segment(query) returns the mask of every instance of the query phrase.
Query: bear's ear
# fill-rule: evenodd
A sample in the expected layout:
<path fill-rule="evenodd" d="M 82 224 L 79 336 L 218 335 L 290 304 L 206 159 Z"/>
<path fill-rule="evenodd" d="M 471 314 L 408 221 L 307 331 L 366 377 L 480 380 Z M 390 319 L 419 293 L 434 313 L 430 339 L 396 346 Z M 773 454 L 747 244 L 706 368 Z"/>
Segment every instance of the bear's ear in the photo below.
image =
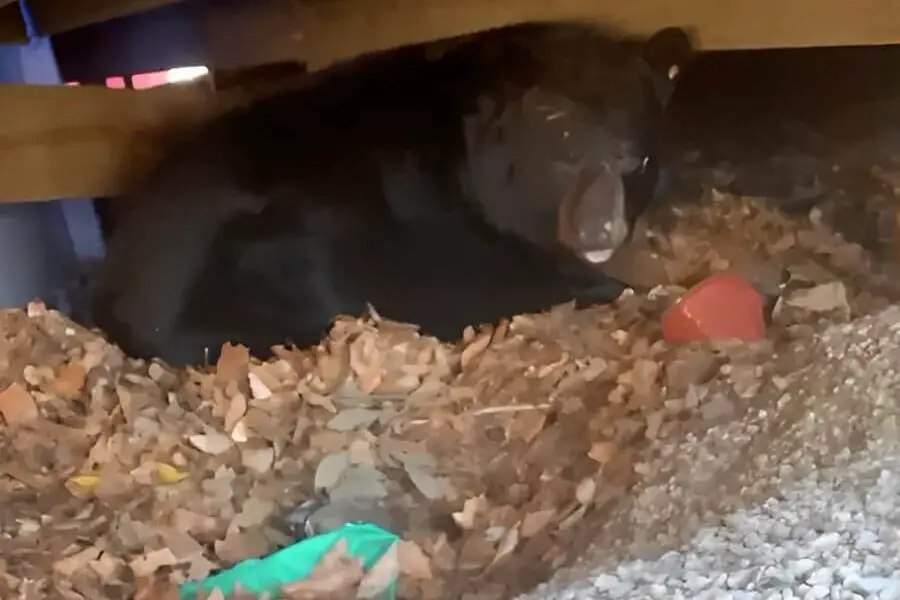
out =
<path fill-rule="evenodd" d="M 652 70 L 658 94 L 663 104 L 667 104 L 674 90 L 675 84 L 696 53 L 692 38 L 685 29 L 677 27 L 668 27 L 657 32 L 646 41 L 643 46 L 642 56 Z"/>

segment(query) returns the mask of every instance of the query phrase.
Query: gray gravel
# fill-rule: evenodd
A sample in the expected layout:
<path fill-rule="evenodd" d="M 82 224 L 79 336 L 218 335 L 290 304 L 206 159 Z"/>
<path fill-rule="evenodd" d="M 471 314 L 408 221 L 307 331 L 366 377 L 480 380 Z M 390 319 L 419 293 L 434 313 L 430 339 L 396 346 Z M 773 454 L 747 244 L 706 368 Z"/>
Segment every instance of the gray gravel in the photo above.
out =
<path fill-rule="evenodd" d="M 608 535 L 606 550 L 593 559 L 591 571 L 582 567 L 576 580 L 559 578 L 533 591 L 526 599 L 706 599 L 710 600 L 847 599 L 900 600 L 900 453 L 896 423 L 900 401 L 900 310 L 893 308 L 881 314 L 830 328 L 816 338 L 807 368 L 773 396 L 768 409 L 757 405 L 736 421 L 711 428 L 702 436 L 659 441 L 654 452 L 671 458 L 656 460 L 623 519 L 631 525 L 621 541 Z M 613 556 L 632 557 L 618 563 Z"/>
<path fill-rule="evenodd" d="M 868 457 L 854 464 L 815 473 L 756 508 L 735 513 L 722 519 L 721 525 L 702 528 L 691 542 L 680 550 L 668 552 L 655 561 L 635 560 L 599 573 L 552 596 L 560 599 L 599 598 L 734 600 L 822 599 L 841 600 L 900 600 L 900 457 L 877 459 Z"/>

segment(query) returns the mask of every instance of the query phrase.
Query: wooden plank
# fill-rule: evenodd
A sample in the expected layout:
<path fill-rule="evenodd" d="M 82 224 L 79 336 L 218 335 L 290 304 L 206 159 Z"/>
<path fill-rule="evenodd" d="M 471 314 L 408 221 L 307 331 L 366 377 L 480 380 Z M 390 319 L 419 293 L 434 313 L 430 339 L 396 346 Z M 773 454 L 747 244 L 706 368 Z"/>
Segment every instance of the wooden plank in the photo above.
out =
<path fill-rule="evenodd" d="M 115 90 L 97 86 L 68 87 L 64 86 L 0 85 L 0 202 L 35 201 L 77 196 L 112 196 L 126 190 L 158 160 L 167 137 L 191 123 L 207 118 L 218 106 L 207 86 L 193 85 L 167 86 L 145 91 Z"/>
<path fill-rule="evenodd" d="M 213 4 L 198 10 L 193 14 L 207 53 L 208 64 L 220 69 L 235 69 L 288 61 L 302 61 L 301 49 L 298 43 L 301 32 L 301 23 L 305 13 L 299 9 L 301 3 L 282 0 L 253 0 L 253 2 L 232 2 L 225 4 Z"/>
<path fill-rule="evenodd" d="M 666 0 L 637 0 L 633 2 L 602 0 L 324 0 L 302 4 L 288 0 L 254 0 L 255 13 L 233 1 L 227 9 L 205 7 L 199 14 L 206 43 L 220 56 L 221 66 L 264 63 L 292 57 L 315 67 L 365 52 L 451 36 L 525 20 L 584 17 L 612 23 L 626 31 L 646 34 L 670 24 L 693 28 L 701 47 L 711 49 L 761 47 L 900 43 L 900 3 L 885 3 L 878 0 L 791 0 L 693 0 L 676 3 Z M 176 86 L 141 92 L 86 87 L 36 86 L 0 86 L 0 202 L 79 196 L 111 196 L 126 190 L 158 159 L 166 135 L 184 123 L 208 117 L 221 105 L 196 86 Z M 94 17 L 105 14 L 99 7 L 112 5 L 100 0 L 61 0 L 69 6 L 95 7 Z M 124 1 L 119 7 L 159 5 L 162 0 Z M 235 48 L 253 47 L 255 40 L 263 40 L 252 54 L 236 54 Z M 57 25 L 76 22 L 58 17 Z M 46 9 L 52 0 L 42 0 Z"/>
<path fill-rule="evenodd" d="M 625 32 L 648 35 L 666 26 L 677 25 L 691 29 L 702 49 L 728 49 L 900 43 L 900 3 L 877 0 L 706 0 L 635 0 L 627 3 L 620 0 L 350 0 L 215 0 L 184 2 L 185 17 L 195 22 L 209 66 L 230 69 L 293 60 L 304 62 L 312 69 L 368 52 L 444 38 L 528 20 L 583 18 L 614 26 Z"/>
<path fill-rule="evenodd" d="M 67 31 L 90 24 L 100 22 L 178 2 L 183 0 L 28 0 L 28 7 L 35 22 L 35 26 L 41 34 L 50 35 Z"/>
<path fill-rule="evenodd" d="M 618 0 L 348 0 L 256 0 L 239 2 L 204 2 L 207 11 L 216 15 L 207 19 L 213 43 L 233 53 L 238 45 L 252 51 L 256 57 L 247 59 L 246 65 L 285 59 L 286 54 L 299 54 L 313 63 L 325 63 L 359 53 L 461 34 L 528 19 L 586 17 L 613 23 L 633 32 L 645 33 L 673 23 L 694 28 L 702 48 L 721 49 L 900 43 L 900 3 L 877 0 L 707 0 L 636 0 L 629 2 Z M 30 0 L 29 4 L 39 31 L 51 34 L 183 1 L 179 0 Z M 253 39 L 253 44 L 227 44 L 229 31 L 236 35 L 231 41 Z M 273 34 L 260 37 L 260 30 Z M 222 66 L 239 66 L 234 62 Z"/>
<path fill-rule="evenodd" d="M 693 30 L 702 49 L 732 49 L 847 45 L 900 44 L 900 3 L 880 0 L 736 0 L 635 0 L 628 2 L 616 0 L 446 0 L 318 0 L 295 5 L 301 25 L 292 35 L 301 57 L 314 67 L 366 52 L 462 34 L 526 20 L 582 17 L 613 24 L 627 31 L 646 34 L 666 26 L 679 25 Z"/>
<path fill-rule="evenodd" d="M 526 20 L 581 17 L 615 25 L 625 31 L 646 35 L 666 26 L 678 25 L 693 29 L 701 49 L 723 49 L 900 43 L 900 3 L 880 0 L 712 0 L 635 0 L 628 2 L 616 0 L 348 0 L 30 0 L 40 30 L 56 33 L 91 22 L 165 6 L 183 7 L 181 18 L 196 23 L 209 67 L 234 68 L 298 59 L 315 68 L 366 52 L 452 36 Z"/>

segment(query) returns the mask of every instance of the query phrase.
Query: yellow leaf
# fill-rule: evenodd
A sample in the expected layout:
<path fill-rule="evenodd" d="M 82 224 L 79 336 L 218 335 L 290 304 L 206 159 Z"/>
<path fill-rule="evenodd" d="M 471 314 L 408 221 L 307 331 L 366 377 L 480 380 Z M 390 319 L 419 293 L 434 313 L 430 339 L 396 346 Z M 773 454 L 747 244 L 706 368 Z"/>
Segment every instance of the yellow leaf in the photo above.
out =
<path fill-rule="evenodd" d="M 165 463 L 157 463 L 156 468 L 157 475 L 162 483 L 169 484 L 177 483 L 183 480 L 187 477 L 187 473 L 175 467 Z"/>
<path fill-rule="evenodd" d="M 86 474 L 84 475 L 78 475 L 71 477 L 68 481 L 69 484 L 77 487 L 81 491 L 87 492 L 97 487 L 100 482 L 100 477 L 96 475 L 90 475 Z"/>

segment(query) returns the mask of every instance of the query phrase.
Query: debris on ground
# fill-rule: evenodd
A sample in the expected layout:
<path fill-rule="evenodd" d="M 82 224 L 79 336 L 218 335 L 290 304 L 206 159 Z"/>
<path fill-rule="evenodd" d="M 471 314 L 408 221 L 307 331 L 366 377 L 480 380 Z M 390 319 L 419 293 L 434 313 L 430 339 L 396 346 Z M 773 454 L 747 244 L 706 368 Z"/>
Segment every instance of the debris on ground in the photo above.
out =
<path fill-rule="evenodd" d="M 737 197 L 710 187 L 704 201 L 677 205 L 659 214 L 629 251 L 658 266 L 653 288 L 623 295 L 616 304 L 580 310 L 565 304 L 542 315 L 519 315 L 494 327 L 470 328 L 456 347 L 419 335 L 412 327 L 371 317 L 339 319 L 323 344 L 311 349 L 282 348 L 268 363 L 254 360 L 242 346 L 226 346 L 217 365 L 175 371 L 162 363 L 132 360 L 98 336 L 39 304 L 3 312 L 0 345 L 0 563 L 0 598 L 168 598 L 174 588 L 250 558 L 265 556 L 296 541 L 307 525 L 327 532 L 347 521 L 368 520 L 402 537 L 395 556 L 400 598 L 507 598 L 529 590 L 581 555 L 622 507 L 649 468 L 647 454 L 653 442 L 737 418 L 762 391 L 780 385 L 808 361 L 807 344 L 824 326 L 874 312 L 891 302 L 886 277 L 862 246 L 846 241 L 822 222 L 788 218 L 760 199 Z M 749 342 L 665 342 L 662 318 L 690 288 L 714 274 L 738 273 L 765 300 L 766 339 Z M 335 555 L 315 582 L 297 583 L 296 597 L 308 597 L 309 587 L 333 582 L 336 596 L 365 581 L 357 567 Z M 332 508 L 311 525 L 308 513 L 291 511 L 322 496 Z M 733 398 L 710 392 L 718 384 L 734 391 Z"/>
<path fill-rule="evenodd" d="M 806 365 L 784 376 L 773 376 L 753 397 L 742 399 L 738 387 L 731 388 L 723 381 L 713 382 L 704 390 L 726 408 L 703 427 L 689 426 L 652 442 L 640 467 L 641 479 L 632 491 L 632 501 L 615 512 L 595 538 L 597 556 L 587 556 L 580 567 L 535 590 L 527 599 L 686 598 L 781 598 L 900 599 L 900 546 L 895 523 L 900 475 L 900 370 L 900 308 L 893 306 L 879 313 L 827 328 L 801 347 L 785 348 L 785 352 L 801 350 L 807 359 Z"/>

